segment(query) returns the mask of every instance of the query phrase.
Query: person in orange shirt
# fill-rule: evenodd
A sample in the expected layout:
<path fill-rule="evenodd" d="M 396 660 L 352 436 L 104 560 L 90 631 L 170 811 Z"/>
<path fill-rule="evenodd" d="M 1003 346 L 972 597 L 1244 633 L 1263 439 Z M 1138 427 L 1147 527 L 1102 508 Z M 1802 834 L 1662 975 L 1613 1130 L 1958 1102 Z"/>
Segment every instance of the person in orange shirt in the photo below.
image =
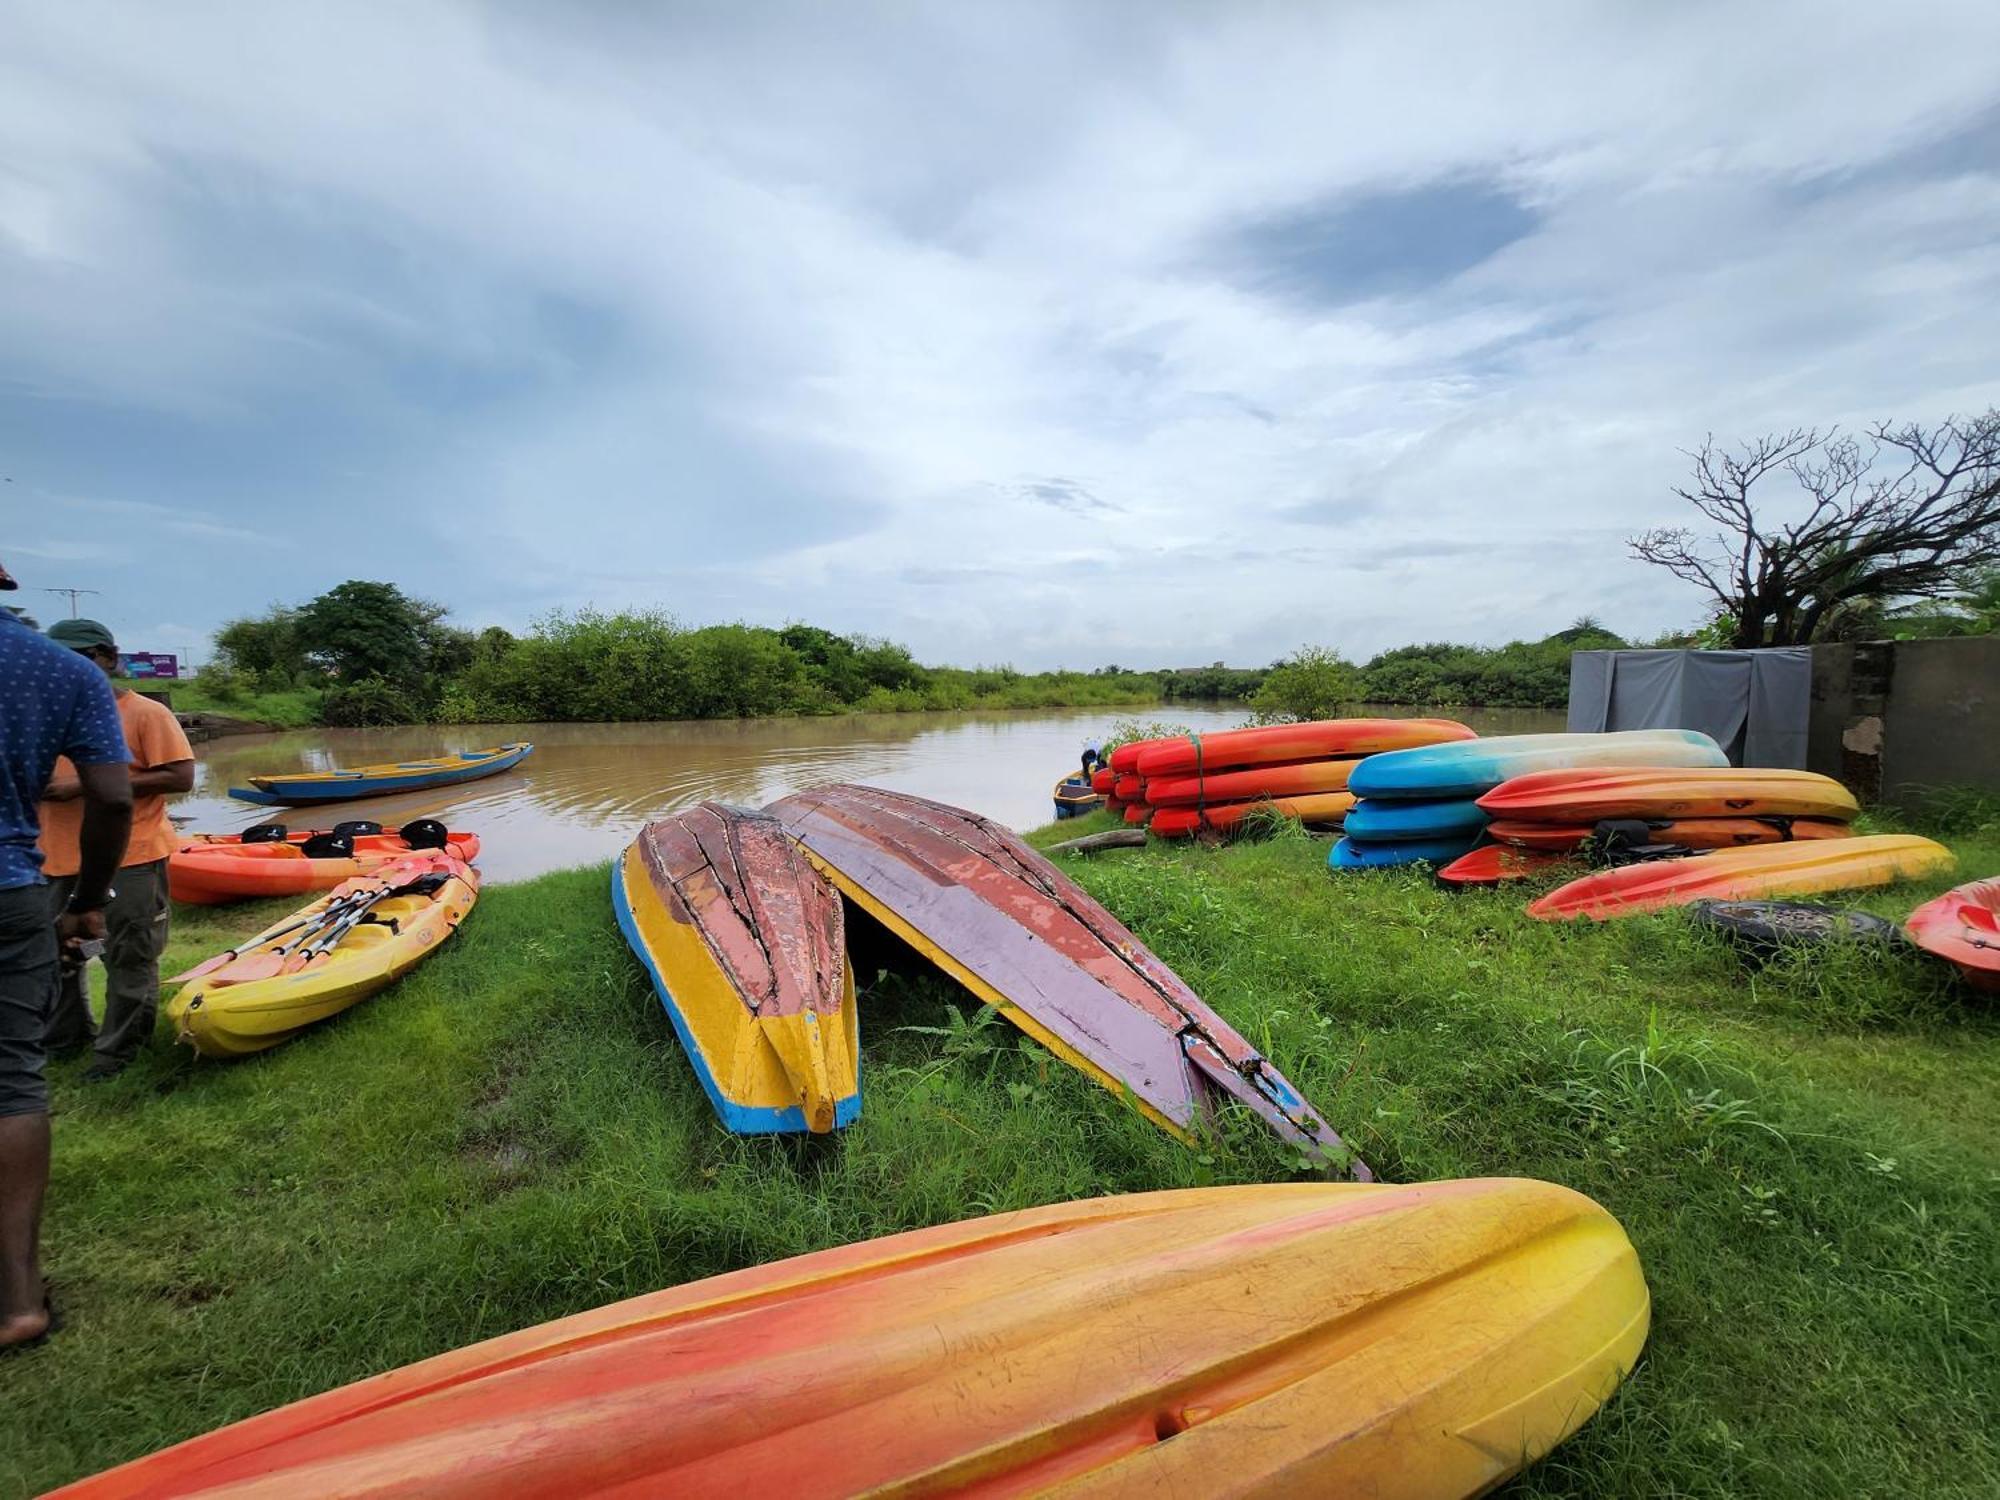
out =
<path fill-rule="evenodd" d="M 113 681 L 116 702 L 131 758 L 132 819 L 130 841 L 105 909 L 107 992 L 103 1024 L 93 1032 L 82 965 L 65 966 L 58 1002 L 49 1023 L 44 1046 L 54 1056 L 73 1054 L 94 1043 L 95 1056 L 83 1080 L 102 1081 L 123 1071 L 152 1037 L 159 998 L 159 964 L 170 931 L 167 860 L 178 840 L 166 810 L 166 797 L 192 789 L 194 753 L 172 710 Z M 63 910 L 80 865 L 81 783 L 70 761 L 58 758 L 40 810 L 40 843 L 55 914 Z M 66 619 L 48 628 L 47 637 L 91 660 L 115 679 L 120 657 L 111 632 L 96 620 Z"/>

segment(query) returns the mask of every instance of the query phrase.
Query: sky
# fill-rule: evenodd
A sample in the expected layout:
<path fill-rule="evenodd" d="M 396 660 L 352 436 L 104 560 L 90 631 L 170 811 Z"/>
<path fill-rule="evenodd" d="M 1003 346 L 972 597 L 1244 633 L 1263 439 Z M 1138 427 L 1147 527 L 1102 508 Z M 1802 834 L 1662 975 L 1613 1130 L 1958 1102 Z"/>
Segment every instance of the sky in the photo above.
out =
<path fill-rule="evenodd" d="M 200 3 L 0 0 L 0 553 L 45 621 L 69 609 L 44 587 L 81 586 L 127 648 L 201 655 L 216 624 L 358 576 L 446 603 L 458 624 L 523 629 L 553 609 L 663 608 L 687 622 L 811 623 L 904 641 L 927 662 L 1055 667 L 1261 664 L 1310 642 L 1361 656 L 1408 641 L 1538 638 L 1588 613 L 1637 638 L 1698 621 L 1703 597 L 1627 554 L 1631 533 L 1684 519 L 1685 448 L 1794 426 L 1941 419 L 2000 401 L 2000 5 L 1063 3 L 1058 4 Z"/>

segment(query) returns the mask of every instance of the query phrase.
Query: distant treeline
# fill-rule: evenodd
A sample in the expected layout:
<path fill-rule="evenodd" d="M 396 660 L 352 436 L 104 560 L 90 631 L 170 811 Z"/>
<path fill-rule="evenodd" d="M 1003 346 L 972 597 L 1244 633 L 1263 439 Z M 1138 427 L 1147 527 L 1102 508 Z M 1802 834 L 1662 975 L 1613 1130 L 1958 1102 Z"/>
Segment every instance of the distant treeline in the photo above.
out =
<path fill-rule="evenodd" d="M 740 624 L 686 627 L 662 612 L 557 612 L 519 636 L 497 626 L 472 632 L 446 623 L 444 609 L 379 582 L 349 581 L 306 603 L 227 623 L 217 634 L 215 659 L 192 684 L 203 704 L 288 722 L 351 726 L 417 722 L 630 721 L 988 708 L 1112 707 L 1175 702 L 1241 702 L 1263 717 L 1316 717 L 1356 702 L 1559 707 L 1566 701 L 1569 652 L 1580 647 L 1625 644 L 1590 621 L 1542 641 L 1489 648 L 1443 644 L 1399 648 L 1357 666 L 1315 647 L 1270 667 L 1022 672 L 1007 666 L 972 668 L 925 666 L 895 642 L 796 624 L 777 629 Z"/>

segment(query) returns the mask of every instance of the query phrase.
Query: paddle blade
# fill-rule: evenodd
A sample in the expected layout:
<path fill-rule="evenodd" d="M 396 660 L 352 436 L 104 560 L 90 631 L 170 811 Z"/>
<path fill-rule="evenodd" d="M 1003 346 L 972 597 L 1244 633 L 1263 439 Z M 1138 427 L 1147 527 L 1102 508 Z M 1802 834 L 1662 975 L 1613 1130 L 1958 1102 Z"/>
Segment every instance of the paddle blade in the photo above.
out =
<path fill-rule="evenodd" d="M 170 977 L 166 982 L 173 984 L 184 983 L 214 972 L 233 961 L 237 956 L 232 949 L 214 956 L 185 971 Z"/>
<path fill-rule="evenodd" d="M 231 984 L 250 982 L 275 977 L 284 971 L 284 960 L 275 952 L 264 950 L 247 955 L 211 972 L 214 983 Z"/>

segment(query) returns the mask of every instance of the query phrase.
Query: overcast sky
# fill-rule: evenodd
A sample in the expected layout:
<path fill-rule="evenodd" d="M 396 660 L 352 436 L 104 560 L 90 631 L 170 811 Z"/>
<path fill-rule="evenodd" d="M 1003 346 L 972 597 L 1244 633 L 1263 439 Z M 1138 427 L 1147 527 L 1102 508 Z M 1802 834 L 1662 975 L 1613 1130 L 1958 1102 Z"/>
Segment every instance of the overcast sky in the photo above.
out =
<path fill-rule="evenodd" d="M 460 624 L 522 627 L 549 608 L 661 606 L 690 622 L 803 620 L 907 641 L 924 660 L 1024 665 L 1260 663 L 1309 641 L 1361 655 L 1410 640 L 1539 637 L 1587 611 L 1632 634 L 1693 623 L 1701 597 L 1626 555 L 1627 534 L 1677 517 L 1683 446 L 1795 424 L 1940 417 L 2000 400 L 2000 5 L 1111 3 L 743 4 L 0 3 L 0 554 L 26 587 L 83 585 L 129 649 L 200 651 L 217 622 L 354 577 L 385 578 L 448 604 Z M 68 607 L 32 591 L 16 597 L 47 618 Z"/>

